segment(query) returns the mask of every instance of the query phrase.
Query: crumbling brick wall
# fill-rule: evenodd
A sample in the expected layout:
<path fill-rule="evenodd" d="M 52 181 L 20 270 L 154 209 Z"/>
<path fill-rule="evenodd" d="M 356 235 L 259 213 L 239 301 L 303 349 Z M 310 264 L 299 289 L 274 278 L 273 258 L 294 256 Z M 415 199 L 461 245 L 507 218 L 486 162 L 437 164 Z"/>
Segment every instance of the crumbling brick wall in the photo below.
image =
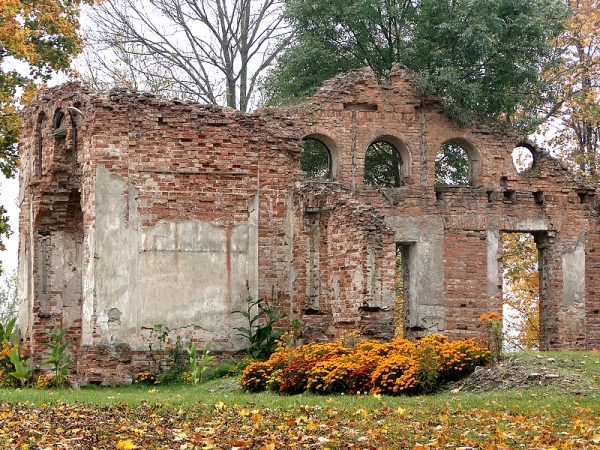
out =
<path fill-rule="evenodd" d="M 405 275 L 404 334 L 412 340 L 437 331 L 458 339 L 483 335 L 479 314 L 502 309 L 501 233 L 522 231 L 534 234 L 541 257 L 541 286 L 542 348 L 591 348 L 600 342 L 600 299 L 597 273 L 598 213 L 595 187 L 579 179 L 521 135 L 482 123 L 461 129 L 448 121 L 441 100 L 417 95 L 415 74 L 397 65 L 387 85 L 380 85 L 371 71 L 365 69 L 332 79 L 303 105 L 289 108 L 268 108 L 249 114 L 120 90 L 96 94 L 79 85 L 71 84 L 43 91 L 24 111 L 21 153 L 20 279 L 21 325 L 38 364 L 45 332 L 54 326 L 68 327 L 76 374 L 80 383 L 129 383 L 137 370 L 148 368 L 152 326 L 163 323 L 192 342 L 212 342 L 215 351 L 235 352 L 246 345 L 234 330 L 244 322 L 231 311 L 245 308 L 245 297 L 277 297 L 289 319 L 302 319 L 306 340 L 328 340 L 345 331 L 359 330 L 366 335 L 390 339 L 394 333 L 397 252 L 401 248 Z M 365 156 L 370 143 L 381 141 L 394 146 L 402 158 L 402 186 L 390 188 L 364 184 Z M 435 158 L 441 145 L 452 140 L 468 153 L 470 186 L 435 186 Z M 332 161 L 330 180 L 308 180 L 299 167 L 304 138 L 316 138 L 326 145 Z M 511 150 L 522 144 L 530 146 L 536 159 L 532 170 L 519 174 L 512 162 Z"/>

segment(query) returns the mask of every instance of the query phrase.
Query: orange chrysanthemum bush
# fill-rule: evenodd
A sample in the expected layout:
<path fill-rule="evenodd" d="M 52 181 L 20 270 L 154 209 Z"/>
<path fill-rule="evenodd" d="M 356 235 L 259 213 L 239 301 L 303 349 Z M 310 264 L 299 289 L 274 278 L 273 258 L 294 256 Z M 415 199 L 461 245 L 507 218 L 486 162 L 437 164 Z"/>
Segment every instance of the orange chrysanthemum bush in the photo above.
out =
<path fill-rule="evenodd" d="M 403 393 L 412 393 L 417 392 L 419 384 L 419 370 L 416 358 L 399 354 L 392 354 L 381 360 L 372 374 L 372 380 L 373 386 L 371 390 L 372 394 L 378 394 L 397 395 Z"/>
<path fill-rule="evenodd" d="M 372 384 L 371 380 L 372 364 L 362 355 L 358 355 L 351 353 L 349 354 L 321 361 L 315 364 L 311 370 L 307 385 L 308 390 L 314 393 L 323 394 L 327 394 L 346 393 L 353 394 L 361 392 L 370 392 Z"/>
<path fill-rule="evenodd" d="M 462 341 L 446 342 L 441 346 L 439 365 L 439 377 L 443 380 L 457 380 L 473 372 L 477 366 L 481 366 L 485 365 L 491 361 L 491 354 L 489 350 L 481 345 L 474 338 Z"/>
<path fill-rule="evenodd" d="M 259 361 L 249 364 L 244 370 L 241 379 L 241 384 L 244 390 L 251 392 L 261 392 L 267 389 L 267 383 L 276 371 L 281 370 L 285 363 L 285 359 L 282 359 L 282 354 L 275 352 L 268 361 Z"/>
<path fill-rule="evenodd" d="M 481 347 L 473 340 L 449 342 L 445 336 L 433 335 L 423 339 L 416 344 L 404 339 L 397 339 L 386 343 L 370 340 L 360 341 L 350 348 L 344 346 L 344 338 L 328 343 L 314 343 L 295 348 L 290 347 L 285 340 L 281 341 L 276 351 L 268 361 L 256 362 L 247 367 L 240 382 L 244 390 L 254 392 L 269 390 L 284 394 L 297 394 L 307 390 L 317 394 L 358 393 L 368 393 L 393 395 L 431 392 L 440 381 L 456 379 L 470 374 L 477 365 L 485 365 L 489 360 L 489 351 Z"/>

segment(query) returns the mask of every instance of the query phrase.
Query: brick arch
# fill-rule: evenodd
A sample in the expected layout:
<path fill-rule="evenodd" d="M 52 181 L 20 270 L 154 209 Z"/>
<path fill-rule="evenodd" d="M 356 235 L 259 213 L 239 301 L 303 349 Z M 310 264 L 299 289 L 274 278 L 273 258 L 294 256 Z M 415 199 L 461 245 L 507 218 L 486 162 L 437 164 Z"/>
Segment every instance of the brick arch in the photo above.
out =
<path fill-rule="evenodd" d="M 461 147 L 465 152 L 467 156 L 469 165 L 468 172 L 468 177 L 470 186 L 479 186 L 481 183 L 483 162 L 481 153 L 475 143 L 468 139 L 463 137 L 453 137 L 444 141 L 438 146 L 437 146 L 434 158 L 436 157 L 440 147 L 445 144 L 449 143 L 453 143 Z M 435 164 L 433 164 L 434 168 Z"/>
<path fill-rule="evenodd" d="M 55 136 L 59 135 L 62 131 L 63 128 L 66 128 L 64 122 L 65 117 L 66 119 L 66 111 L 61 108 L 57 108 L 55 111 L 53 118 L 53 135 Z"/>
<path fill-rule="evenodd" d="M 40 133 L 38 138 L 44 141 L 41 145 L 37 142 L 34 155 L 44 156 L 39 163 L 43 161 L 45 172 L 38 172 L 39 176 L 50 176 L 50 182 L 40 185 L 39 198 L 34 207 L 34 224 L 41 229 L 50 231 L 61 228 L 68 216 L 67 208 L 74 191 L 78 191 L 79 185 L 79 177 L 76 171 L 76 159 L 77 126 L 76 119 L 68 109 L 59 106 L 54 109 L 52 119 L 40 124 Z M 49 120 L 49 116 L 42 112 L 45 118 Z M 43 151 L 49 155 L 38 155 Z"/>
<path fill-rule="evenodd" d="M 334 140 L 326 134 L 317 132 L 304 135 L 301 139 L 303 141 L 307 139 L 313 139 L 321 142 L 327 149 L 329 153 L 330 177 L 333 181 L 337 178 L 340 170 L 341 164 L 341 158 L 340 153 L 336 144 Z"/>
<path fill-rule="evenodd" d="M 411 169 L 413 160 L 411 150 L 404 140 L 390 134 L 381 134 L 371 140 L 365 149 L 365 154 L 369 146 L 377 142 L 385 142 L 393 146 L 399 154 L 402 162 L 400 170 L 400 176 L 403 184 L 410 184 Z"/>

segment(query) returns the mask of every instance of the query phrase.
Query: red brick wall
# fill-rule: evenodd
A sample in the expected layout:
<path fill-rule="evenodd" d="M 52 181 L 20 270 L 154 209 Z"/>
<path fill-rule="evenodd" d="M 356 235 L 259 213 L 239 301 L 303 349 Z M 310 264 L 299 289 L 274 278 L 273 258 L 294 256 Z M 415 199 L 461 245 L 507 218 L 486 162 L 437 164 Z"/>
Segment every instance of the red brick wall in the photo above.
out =
<path fill-rule="evenodd" d="M 588 348 L 600 348 L 600 260 L 597 253 L 600 252 L 600 236 L 596 230 L 595 232 L 588 234 L 586 242 L 586 300 L 586 309 L 585 313 L 586 321 L 585 328 L 586 342 Z"/>
<path fill-rule="evenodd" d="M 485 231 L 461 230 L 446 230 L 444 238 L 444 274 L 446 321 L 447 334 L 451 339 L 477 337 L 486 338 L 485 331 L 481 325 L 480 315 L 492 312 L 501 312 L 502 304 L 495 304 L 487 298 L 487 275 L 484 269 L 487 264 L 487 244 Z"/>

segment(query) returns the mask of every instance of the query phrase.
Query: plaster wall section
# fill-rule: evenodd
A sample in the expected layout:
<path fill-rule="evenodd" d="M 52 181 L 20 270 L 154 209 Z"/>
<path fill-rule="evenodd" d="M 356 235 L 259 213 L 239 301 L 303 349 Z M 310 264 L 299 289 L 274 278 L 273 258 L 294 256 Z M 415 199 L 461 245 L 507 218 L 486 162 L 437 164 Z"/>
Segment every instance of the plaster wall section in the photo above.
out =
<path fill-rule="evenodd" d="M 137 342 L 130 342 L 136 335 L 140 327 L 139 320 L 139 285 L 137 277 L 137 270 L 139 254 L 139 219 L 135 205 L 135 199 L 124 195 L 128 188 L 128 182 L 120 175 L 111 173 L 103 164 L 97 164 L 96 168 L 95 187 L 95 211 L 96 215 L 94 239 L 94 295 L 90 313 L 86 314 L 88 320 L 94 319 L 95 341 L 113 343 L 122 341 L 134 346 Z M 124 214 L 127 210 L 131 211 L 127 218 Z M 87 343 L 92 343 L 89 335 Z M 130 208 L 129 202 L 133 203 Z"/>
<path fill-rule="evenodd" d="M 153 326 L 161 323 L 195 341 L 211 340 L 215 351 L 231 351 L 239 349 L 242 344 L 231 332 L 233 326 L 242 325 L 241 319 L 231 315 L 232 310 L 245 308 L 244 300 L 249 295 L 257 296 L 258 220 L 258 165 L 255 144 L 250 135 L 255 123 L 239 113 L 214 107 L 199 108 L 188 104 L 161 103 L 152 96 L 129 98 L 126 93 L 117 92 L 107 99 L 98 100 L 97 105 L 113 114 L 121 108 L 108 109 L 103 103 L 126 105 L 130 124 L 119 140 L 113 140 L 105 134 L 96 140 L 105 142 L 103 156 L 96 155 L 95 160 L 105 163 L 97 172 L 96 188 L 96 209 L 106 223 L 96 229 L 96 311 L 97 330 L 102 341 L 124 342 L 136 349 L 147 348 L 149 333 Z M 125 163 L 118 158 L 120 149 L 128 154 Z M 110 274 L 116 271 L 127 275 L 117 280 Z M 106 268 L 112 261 L 119 261 L 115 269 Z"/>

